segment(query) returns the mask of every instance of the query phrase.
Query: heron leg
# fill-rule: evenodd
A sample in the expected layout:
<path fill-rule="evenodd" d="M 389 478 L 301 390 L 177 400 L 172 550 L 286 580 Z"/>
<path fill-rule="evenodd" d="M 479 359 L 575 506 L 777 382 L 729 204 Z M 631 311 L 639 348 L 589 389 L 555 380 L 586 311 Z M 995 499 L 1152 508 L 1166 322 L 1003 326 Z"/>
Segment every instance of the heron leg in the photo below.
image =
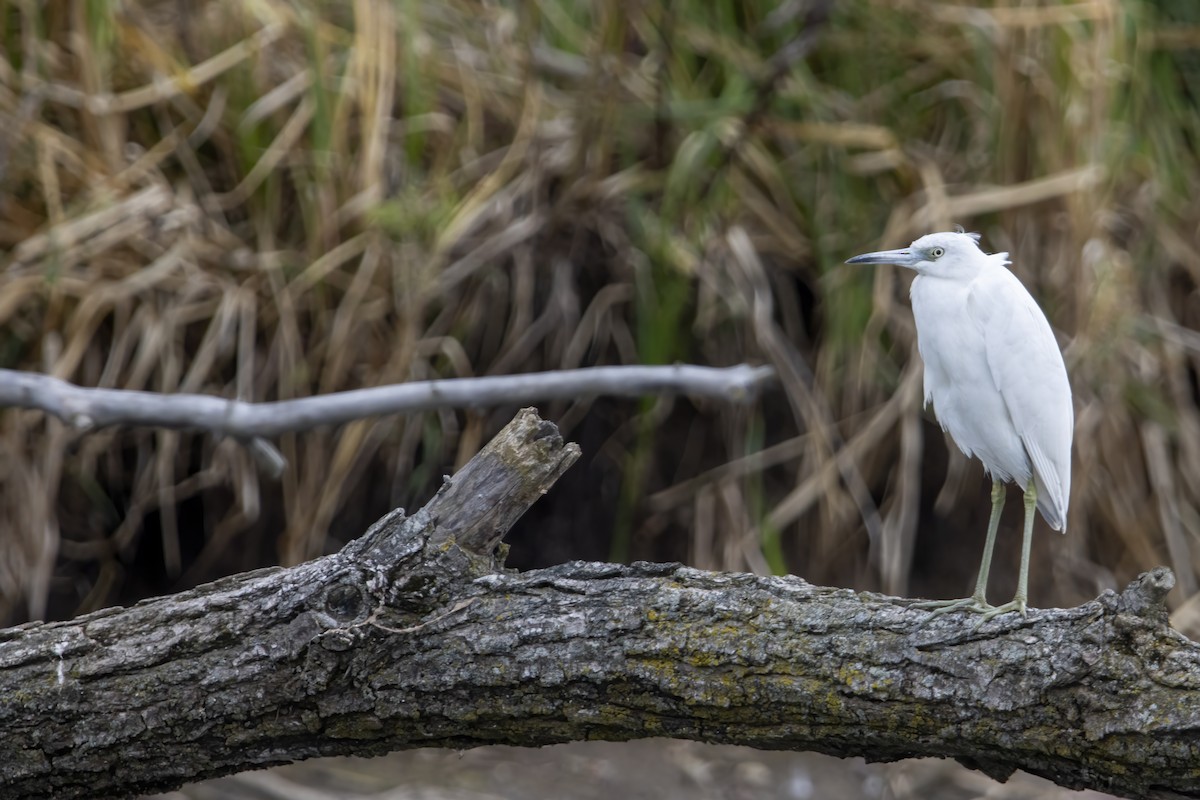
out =
<path fill-rule="evenodd" d="M 991 496 L 992 506 L 981 564 L 974 593 L 971 597 L 956 600 L 917 602 L 913 607 L 933 610 L 932 616 L 959 609 L 990 614 L 994 608 L 986 601 L 986 590 L 997 532 L 1005 499 L 1005 486 L 1001 480 L 993 480 Z"/>
<path fill-rule="evenodd" d="M 1024 493 L 1024 505 L 1025 513 L 1021 560 L 1017 591 L 1011 602 L 984 611 L 983 621 L 1010 611 L 1018 611 L 1022 617 L 1026 616 L 1027 602 L 1028 570 L 1031 552 L 1032 535 L 1036 513 L 1037 490 L 1032 476 Z"/>
<path fill-rule="evenodd" d="M 981 564 L 973 598 L 979 606 L 988 606 L 985 595 L 998 527 L 1005 499 L 1005 485 L 999 480 L 993 480 L 991 497 L 992 506 Z"/>

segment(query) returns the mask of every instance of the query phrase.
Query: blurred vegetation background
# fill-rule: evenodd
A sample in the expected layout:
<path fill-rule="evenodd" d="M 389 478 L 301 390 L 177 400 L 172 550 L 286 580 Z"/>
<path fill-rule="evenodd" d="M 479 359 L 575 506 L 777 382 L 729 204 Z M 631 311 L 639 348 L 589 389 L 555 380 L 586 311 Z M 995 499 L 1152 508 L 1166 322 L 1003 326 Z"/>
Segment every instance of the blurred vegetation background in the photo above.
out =
<path fill-rule="evenodd" d="M 678 559 L 703 568 L 795 573 L 816 582 L 940 598 L 969 594 L 983 540 L 989 484 L 924 411 L 905 273 L 843 266 L 846 257 L 961 224 L 1001 251 L 1047 311 L 1065 352 L 1078 410 L 1069 533 L 1061 538 L 1039 523 L 1030 588 L 1033 605 L 1077 604 L 1160 563 L 1176 570 L 1175 623 L 1196 636 L 1200 614 L 1200 293 L 1200 5 L 1191 0 L 1003 0 L 982 4 L 915 0 L 380 2 L 175 0 L 127 2 L 0 2 L 0 366 L 51 374 L 84 385 L 274 400 L 401 381 L 631 363 L 773 364 L 780 384 L 747 407 L 679 399 L 585 399 L 541 407 L 584 451 L 584 459 L 513 533 L 511 563 L 525 568 L 569 559 Z M 378 419 L 282 437 L 289 468 L 277 483 L 261 475 L 240 445 L 202 434 L 124 429 L 80 434 L 36 411 L 0 413 L 0 622 L 68 616 L 266 564 L 293 563 L 336 549 L 391 507 L 419 505 L 517 409 L 499 407 Z M 1015 585 L 1020 502 L 1009 499 L 990 594 L 1007 599 Z"/>

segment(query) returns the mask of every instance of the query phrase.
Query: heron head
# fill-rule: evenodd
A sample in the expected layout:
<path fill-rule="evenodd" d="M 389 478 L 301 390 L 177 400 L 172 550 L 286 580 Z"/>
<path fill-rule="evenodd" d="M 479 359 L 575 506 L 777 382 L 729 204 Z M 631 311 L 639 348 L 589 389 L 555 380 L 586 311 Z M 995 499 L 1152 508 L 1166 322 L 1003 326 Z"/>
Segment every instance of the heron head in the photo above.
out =
<path fill-rule="evenodd" d="M 940 232 L 924 235 L 905 248 L 867 253 L 847 259 L 847 264 L 893 264 L 913 269 L 919 273 L 952 277 L 957 274 L 974 275 L 979 265 L 987 260 L 978 245 L 979 235 L 974 233 L 956 232 Z"/>

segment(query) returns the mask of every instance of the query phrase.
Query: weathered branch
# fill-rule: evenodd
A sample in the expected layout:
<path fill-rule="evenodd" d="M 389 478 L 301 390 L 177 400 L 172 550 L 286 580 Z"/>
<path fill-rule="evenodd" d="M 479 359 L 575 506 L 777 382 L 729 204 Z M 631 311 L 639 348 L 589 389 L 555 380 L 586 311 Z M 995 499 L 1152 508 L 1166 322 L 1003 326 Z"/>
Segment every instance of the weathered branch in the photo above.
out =
<path fill-rule="evenodd" d="M 251 444 L 251 449 L 269 471 L 276 474 L 283 469 L 283 457 L 266 438 L 325 425 L 333 425 L 377 415 L 409 413 L 441 408 L 475 408 L 601 395 L 635 397 L 659 393 L 678 393 L 740 401 L 750 400 L 775 373 L 770 367 L 742 365 L 724 368 L 690 365 L 597 367 L 524 374 L 411 382 L 353 390 L 284 401 L 256 403 L 199 394 L 164 394 L 153 392 L 81 387 L 52 376 L 0 369 L 0 406 L 40 409 L 81 430 L 119 424 L 198 430 L 230 436 Z"/>
<path fill-rule="evenodd" d="M 175 394 L 81 387 L 51 376 L 0 369 L 0 405 L 44 410 L 79 428 L 124 424 L 207 431 L 241 438 L 266 437 L 378 415 L 416 412 L 439 408 L 473 408 L 600 395 L 634 397 L 658 393 L 682 393 L 741 401 L 753 396 L 773 375 L 771 367 L 742 365 L 720 368 L 689 365 L 663 366 L 610 366 L 527 374 L 422 381 L 352 390 L 285 401 L 254 403 L 205 395 Z"/>
<path fill-rule="evenodd" d="M 536 745 L 573 740 L 668 736 L 886 760 L 932 755 L 956 758 L 1002 779 L 1018 767 L 1067 785 L 1142 797 L 1200 797 L 1200 759 L 1194 733 L 1200 719 L 1200 647 L 1169 629 L 1162 600 L 1172 581 L 1166 569 L 1146 574 L 1120 595 L 1111 592 L 1079 608 L 1003 616 L 982 625 L 971 615 L 930 616 L 894 598 L 812 586 L 797 578 L 710 573 L 675 565 L 571 563 L 529 573 L 506 572 L 493 555 L 501 533 L 578 456 L 550 424 L 526 410 L 416 515 L 391 514 L 341 552 L 297 567 L 238 575 L 186 593 L 60 623 L 28 625 L 0 633 L 0 794 L 4 797 L 115 797 L 168 788 L 192 780 L 319 755 L 372 754 L 419 746 Z"/>

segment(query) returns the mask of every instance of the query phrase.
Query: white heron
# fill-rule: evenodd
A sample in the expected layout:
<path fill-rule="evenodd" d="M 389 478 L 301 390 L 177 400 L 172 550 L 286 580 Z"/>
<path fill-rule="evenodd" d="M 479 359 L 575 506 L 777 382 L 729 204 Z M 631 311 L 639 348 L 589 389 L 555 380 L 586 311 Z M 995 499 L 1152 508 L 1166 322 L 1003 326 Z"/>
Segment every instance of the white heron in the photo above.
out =
<path fill-rule="evenodd" d="M 894 264 L 916 270 L 910 294 L 924 369 L 924 404 L 932 403 L 937 419 L 965 455 L 979 457 L 992 480 L 992 506 L 982 561 L 973 596 L 962 599 L 918 604 L 939 613 L 959 609 L 980 612 L 985 620 L 1012 610 L 1026 615 L 1028 572 L 1035 506 L 1052 528 L 1065 533 L 1070 486 L 1073 415 L 1071 392 L 1064 361 L 1046 317 L 1017 277 L 1008 268 L 1008 253 L 985 254 L 978 246 L 978 234 L 944 232 L 925 235 L 906 248 L 864 254 L 848 259 L 849 264 Z M 1011 603 L 990 606 L 985 596 L 995 538 L 1005 498 L 1005 483 L 1011 481 L 1023 488 L 1025 515 L 1018 590 Z"/>

